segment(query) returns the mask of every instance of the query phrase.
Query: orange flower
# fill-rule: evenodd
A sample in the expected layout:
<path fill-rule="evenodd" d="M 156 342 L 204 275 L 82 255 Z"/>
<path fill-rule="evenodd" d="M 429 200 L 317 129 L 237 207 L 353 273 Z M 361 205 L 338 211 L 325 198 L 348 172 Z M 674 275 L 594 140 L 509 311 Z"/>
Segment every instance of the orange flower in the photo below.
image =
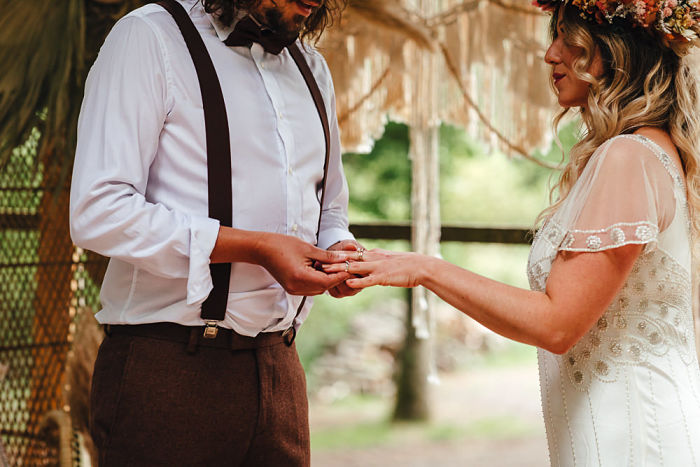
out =
<path fill-rule="evenodd" d="M 538 6 L 546 11 L 552 12 L 561 5 L 570 5 L 579 9 L 582 18 L 599 24 L 628 23 L 633 27 L 642 27 L 656 30 L 660 32 L 661 37 L 671 41 L 679 41 L 686 42 L 691 41 L 700 42 L 700 0 L 534 0 L 533 5 Z"/>

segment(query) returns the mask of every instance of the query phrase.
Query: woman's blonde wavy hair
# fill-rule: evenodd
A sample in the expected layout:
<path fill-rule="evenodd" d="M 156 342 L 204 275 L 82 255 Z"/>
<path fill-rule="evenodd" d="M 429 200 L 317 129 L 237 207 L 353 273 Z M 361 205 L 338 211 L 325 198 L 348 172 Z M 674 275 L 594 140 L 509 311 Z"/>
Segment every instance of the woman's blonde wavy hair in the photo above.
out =
<path fill-rule="evenodd" d="M 551 216 L 565 199 L 595 150 L 608 139 L 620 134 L 631 133 L 644 126 L 658 127 L 667 131 L 679 152 L 685 173 L 693 230 L 697 237 L 700 227 L 700 91 L 686 48 L 666 41 L 646 29 L 620 25 L 597 25 L 580 18 L 575 7 L 566 6 L 561 14 L 565 43 L 582 50 L 582 54 L 576 58 L 572 66 L 578 78 L 590 83 L 587 107 L 581 113 L 583 125 L 581 140 L 570 150 L 569 159 L 558 181 L 550 192 L 551 205 L 538 216 L 537 224 Z M 587 72 L 592 62 L 596 50 L 600 51 L 605 71 L 598 79 Z M 550 33 L 555 37 L 559 12 L 554 12 L 550 25 Z M 554 120 L 554 130 L 570 109 L 563 109 Z"/>

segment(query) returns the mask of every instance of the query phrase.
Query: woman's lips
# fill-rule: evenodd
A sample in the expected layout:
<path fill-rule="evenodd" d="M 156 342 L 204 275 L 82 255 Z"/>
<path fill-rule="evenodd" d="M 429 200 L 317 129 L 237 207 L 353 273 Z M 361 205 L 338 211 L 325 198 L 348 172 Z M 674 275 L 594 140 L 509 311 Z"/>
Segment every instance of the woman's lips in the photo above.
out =
<path fill-rule="evenodd" d="M 552 76 L 555 84 L 559 81 L 566 76 L 565 74 L 557 73 L 553 73 Z"/>
<path fill-rule="evenodd" d="M 307 17 L 312 13 L 313 9 L 319 6 L 320 4 L 319 2 L 311 0 L 296 0 L 295 3 L 300 14 Z"/>

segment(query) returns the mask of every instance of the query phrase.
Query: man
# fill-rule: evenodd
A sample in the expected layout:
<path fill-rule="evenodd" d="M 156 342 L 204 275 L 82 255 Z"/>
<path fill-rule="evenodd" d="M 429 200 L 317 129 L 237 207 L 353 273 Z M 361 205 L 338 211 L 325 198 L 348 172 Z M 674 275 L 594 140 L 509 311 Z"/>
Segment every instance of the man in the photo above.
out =
<path fill-rule="evenodd" d="M 260 25 L 262 31 L 287 45 L 301 35 L 319 35 L 336 5 L 333 0 L 178 0 L 203 41 L 221 86 L 230 141 L 232 220 L 231 227 L 208 215 L 208 208 L 222 195 L 207 167 L 212 135 L 193 59 L 173 17 L 160 5 L 150 4 L 123 17 L 110 32 L 88 77 L 80 120 L 71 196 L 71 234 L 76 244 L 111 258 L 101 292 L 102 309 L 96 316 L 107 332 L 95 365 L 91 402 L 91 430 L 100 454 L 101 466 L 150 465 L 309 465 L 308 414 L 304 375 L 293 344 L 294 334 L 309 312 L 311 301 L 302 297 L 328 292 L 339 298 L 354 293 L 344 283 L 348 273 L 324 274 L 316 264 L 343 259 L 334 250 L 362 251 L 347 229 L 347 188 L 342 169 L 332 80 L 324 59 L 308 46 L 300 47 L 328 111 L 329 145 L 325 193 L 321 195 L 326 143 L 319 109 L 288 49 L 268 51 L 258 42 L 240 44 L 234 33 L 239 22 Z M 232 264 L 220 320 L 203 319 L 203 305 L 214 288 L 210 264 Z M 321 210 L 317 247 L 313 246 Z"/>

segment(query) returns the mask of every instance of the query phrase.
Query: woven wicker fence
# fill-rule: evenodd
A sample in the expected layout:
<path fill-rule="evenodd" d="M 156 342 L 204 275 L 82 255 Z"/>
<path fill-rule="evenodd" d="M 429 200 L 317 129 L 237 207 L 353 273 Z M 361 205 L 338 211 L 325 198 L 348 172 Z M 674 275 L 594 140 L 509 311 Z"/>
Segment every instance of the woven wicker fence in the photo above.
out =
<path fill-rule="evenodd" d="M 105 261 L 101 258 L 91 257 L 72 246 L 68 226 L 68 184 L 60 182 L 60 173 L 47 173 L 35 158 L 39 134 L 34 134 L 25 144 L 14 151 L 12 159 L 0 174 L 0 367 L 0 416 L 0 433 L 6 461 L 15 466 L 66 465 L 58 457 L 58 443 L 62 438 L 65 443 L 65 424 L 72 426 L 70 414 L 71 410 L 70 398 L 77 394 L 70 381 L 80 370 L 66 371 L 70 361 L 75 359 L 74 339 L 81 316 L 97 305 L 98 289 L 95 284 L 104 274 Z M 76 427 L 84 426 L 85 411 L 81 408 L 76 415 L 81 418 Z M 77 443 L 81 439 L 77 430 L 72 436 Z M 85 385 L 85 374 L 80 385 Z M 80 464 L 76 458 L 72 465 Z M 98 332 L 94 325 L 93 334 Z"/>

